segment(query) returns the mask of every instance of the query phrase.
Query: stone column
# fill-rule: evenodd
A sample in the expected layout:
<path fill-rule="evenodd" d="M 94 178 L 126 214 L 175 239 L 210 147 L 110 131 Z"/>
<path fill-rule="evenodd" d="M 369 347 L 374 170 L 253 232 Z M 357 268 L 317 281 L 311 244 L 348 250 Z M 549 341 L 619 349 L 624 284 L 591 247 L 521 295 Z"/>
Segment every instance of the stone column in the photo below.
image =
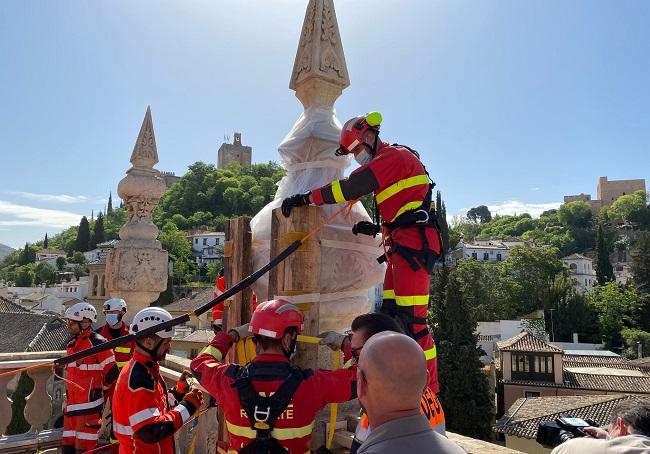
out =
<path fill-rule="evenodd" d="M 158 162 L 158 157 L 150 109 L 148 108 L 130 160 L 132 166 L 118 185 L 118 193 L 128 210 L 128 221 L 119 232 L 120 240 L 107 257 L 106 266 L 106 274 L 107 290 L 110 297 L 120 297 L 126 300 L 128 306 L 127 321 L 129 322 L 136 313 L 157 299 L 160 293 L 166 289 L 168 270 L 168 255 L 157 239 L 159 231 L 152 221 L 152 213 L 165 191 L 165 184 L 158 171 L 152 167 Z"/>

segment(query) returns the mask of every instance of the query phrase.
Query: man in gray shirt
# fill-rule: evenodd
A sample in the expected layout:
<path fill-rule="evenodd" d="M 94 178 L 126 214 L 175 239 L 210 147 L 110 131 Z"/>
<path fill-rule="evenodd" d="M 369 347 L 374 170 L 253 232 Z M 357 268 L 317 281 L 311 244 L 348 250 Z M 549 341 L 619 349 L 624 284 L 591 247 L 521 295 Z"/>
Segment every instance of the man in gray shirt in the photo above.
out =
<path fill-rule="evenodd" d="M 426 418 L 420 412 L 420 400 L 427 381 L 427 372 L 425 358 L 419 345 L 407 335 L 391 332 L 382 332 L 371 337 L 362 348 L 359 359 L 357 373 L 357 392 L 360 402 L 367 414 L 371 431 L 368 437 L 358 450 L 358 454 L 392 454 L 402 452 L 410 454 L 430 453 L 451 454 L 462 454 L 466 452 L 445 437 L 434 432 Z"/>

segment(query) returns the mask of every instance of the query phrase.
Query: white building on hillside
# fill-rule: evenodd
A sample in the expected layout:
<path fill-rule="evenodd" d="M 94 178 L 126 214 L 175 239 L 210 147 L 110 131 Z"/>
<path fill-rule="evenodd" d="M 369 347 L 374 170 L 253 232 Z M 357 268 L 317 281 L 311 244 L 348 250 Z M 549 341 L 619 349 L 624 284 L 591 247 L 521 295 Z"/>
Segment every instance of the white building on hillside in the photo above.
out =
<path fill-rule="evenodd" d="M 188 234 L 187 237 L 191 244 L 193 259 L 197 264 L 206 264 L 220 262 L 222 259 L 223 254 L 222 253 L 225 240 L 225 232 L 220 232 L 199 231 Z"/>
<path fill-rule="evenodd" d="M 56 269 L 56 261 L 58 257 L 66 257 L 65 251 L 56 250 L 48 249 L 44 249 L 37 252 L 36 255 L 36 263 L 45 263 L 52 267 Z"/>
<path fill-rule="evenodd" d="M 486 262 L 500 262 L 507 258 L 509 250 L 512 246 L 507 244 L 499 240 L 491 240 L 493 241 L 484 240 L 478 241 L 473 244 L 466 243 L 461 239 L 456 248 L 448 257 L 448 261 L 453 265 L 459 260 L 468 258 Z M 523 243 L 516 242 L 514 245 L 523 244 Z"/>
<path fill-rule="evenodd" d="M 577 290 L 583 293 L 591 290 L 597 281 L 595 270 L 593 268 L 593 263 L 591 258 L 575 253 L 560 260 L 568 267 L 576 283 L 575 285 Z"/>

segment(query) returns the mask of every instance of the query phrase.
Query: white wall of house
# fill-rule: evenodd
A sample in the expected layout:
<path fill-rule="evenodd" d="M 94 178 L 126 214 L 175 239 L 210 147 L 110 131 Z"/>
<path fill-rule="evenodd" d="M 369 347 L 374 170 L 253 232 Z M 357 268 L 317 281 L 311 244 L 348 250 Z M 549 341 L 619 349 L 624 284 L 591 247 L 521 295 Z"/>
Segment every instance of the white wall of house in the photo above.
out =
<path fill-rule="evenodd" d="M 593 266 L 593 262 L 590 258 L 574 255 L 566 257 L 561 259 L 563 263 L 567 266 L 575 282 L 576 289 L 582 293 L 590 291 L 597 282 L 596 273 Z"/>

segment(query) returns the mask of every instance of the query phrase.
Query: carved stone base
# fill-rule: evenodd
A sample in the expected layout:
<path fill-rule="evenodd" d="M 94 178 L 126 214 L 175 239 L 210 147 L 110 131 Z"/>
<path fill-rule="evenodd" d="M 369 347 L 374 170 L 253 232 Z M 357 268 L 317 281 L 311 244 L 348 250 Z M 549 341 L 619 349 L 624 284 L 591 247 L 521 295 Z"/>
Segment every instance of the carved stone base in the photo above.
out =
<path fill-rule="evenodd" d="M 157 299 L 160 293 L 166 289 L 168 272 L 168 253 L 160 248 L 152 247 L 141 247 L 135 248 L 121 242 L 115 249 L 110 252 L 107 258 L 106 274 L 108 291 L 111 296 L 118 296 L 126 300 L 128 307 L 127 318 L 129 322 L 136 313 Z"/>

